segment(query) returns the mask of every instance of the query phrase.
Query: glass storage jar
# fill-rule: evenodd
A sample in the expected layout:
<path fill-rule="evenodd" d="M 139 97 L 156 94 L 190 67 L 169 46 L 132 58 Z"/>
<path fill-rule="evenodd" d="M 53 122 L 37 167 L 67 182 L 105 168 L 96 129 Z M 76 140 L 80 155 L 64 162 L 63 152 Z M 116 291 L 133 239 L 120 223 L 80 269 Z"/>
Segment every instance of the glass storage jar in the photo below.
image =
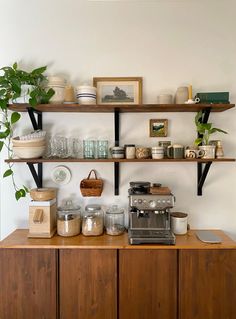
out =
<path fill-rule="evenodd" d="M 92 205 L 87 205 L 85 208 L 85 212 L 83 217 L 82 226 L 82 234 L 86 236 L 98 236 L 102 234 L 103 234 L 104 223 L 103 222 L 103 212 L 100 205 L 94 204 L 90 204 Z"/>
<path fill-rule="evenodd" d="M 80 206 L 73 205 L 72 201 L 66 201 L 66 205 L 58 208 L 57 217 L 57 231 L 58 235 L 66 237 L 74 236 L 79 234 L 80 233 L 81 223 L 81 215 Z"/>
<path fill-rule="evenodd" d="M 119 208 L 117 205 L 112 205 L 106 212 L 105 219 L 105 223 L 106 233 L 109 235 L 119 235 L 123 233 L 125 229 L 124 224 L 124 209 Z"/>

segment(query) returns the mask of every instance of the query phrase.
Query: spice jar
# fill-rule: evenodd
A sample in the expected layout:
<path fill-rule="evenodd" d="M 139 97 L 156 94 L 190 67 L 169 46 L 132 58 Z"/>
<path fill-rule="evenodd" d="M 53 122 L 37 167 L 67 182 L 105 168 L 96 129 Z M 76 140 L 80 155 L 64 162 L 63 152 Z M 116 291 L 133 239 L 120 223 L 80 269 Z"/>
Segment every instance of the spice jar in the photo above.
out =
<path fill-rule="evenodd" d="M 102 234 L 103 234 L 104 223 L 103 222 L 103 212 L 100 205 L 94 204 L 90 204 L 92 205 L 87 205 L 85 208 L 85 212 L 83 217 L 82 226 L 82 234 L 86 236 L 98 236 Z"/>
<path fill-rule="evenodd" d="M 71 200 L 68 201 L 67 200 L 65 206 L 61 207 L 58 208 L 57 225 L 57 231 L 58 235 L 68 237 L 77 235 L 80 233 L 81 223 L 81 217 L 80 206 L 74 206 Z"/>
<path fill-rule="evenodd" d="M 119 206 L 115 205 L 112 205 L 106 212 L 105 219 L 105 223 L 106 233 L 109 235 L 119 235 L 123 233 L 125 229 L 124 224 L 124 210 L 117 207 Z"/>

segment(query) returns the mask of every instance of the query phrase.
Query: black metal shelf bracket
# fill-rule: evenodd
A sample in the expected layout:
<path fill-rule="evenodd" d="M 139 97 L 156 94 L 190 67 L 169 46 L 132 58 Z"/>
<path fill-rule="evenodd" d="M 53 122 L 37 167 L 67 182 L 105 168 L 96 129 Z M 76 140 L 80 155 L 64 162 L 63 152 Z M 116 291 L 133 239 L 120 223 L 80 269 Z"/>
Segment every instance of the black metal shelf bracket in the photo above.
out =
<path fill-rule="evenodd" d="M 32 107 L 27 107 L 27 109 L 32 125 L 34 130 L 42 130 L 42 112 L 37 110 Z M 35 116 L 35 115 L 37 115 L 37 121 Z"/>
<path fill-rule="evenodd" d="M 114 119 L 115 137 L 115 146 L 119 146 L 120 132 L 120 113 L 119 109 L 115 109 L 114 114 Z M 114 162 L 114 195 L 119 195 L 119 176 L 120 178 L 119 169 L 119 162 Z"/>
<path fill-rule="evenodd" d="M 206 163 L 197 163 L 197 194 L 198 196 L 202 196 L 202 188 L 206 179 L 208 173 L 212 162 L 208 162 Z M 207 108 L 202 110 L 202 118 L 199 120 L 203 123 L 207 123 L 210 115 L 211 109 L 212 108 Z M 202 137 L 202 135 L 198 133 L 198 137 Z M 204 168 L 203 166 L 204 164 Z"/>
<path fill-rule="evenodd" d="M 42 188 L 43 186 L 43 164 L 41 163 L 35 163 L 36 166 L 37 164 L 37 172 L 34 166 L 34 163 L 29 163 L 28 161 L 27 164 L 29 168 L 35 182 L 38 188 Z M 42 112 L 37 110 L 32 107 L 27 107 L 28 114 L 29 116 L 34 130 L 42 130 L 43 126 L 42 121 Z M 36 117 L 37 115 L 37 119 Z"/>
<path fill-rule="evenodd" d="M 37 166 L 37 172 L 34 166 L 34 163 L 31 163 L 27 162 L 27 164 L 30 170 L 37 187 L 38 188 L 42 188 L 43 186 L 43 167 L 42 163 L 35 163 Z"/>

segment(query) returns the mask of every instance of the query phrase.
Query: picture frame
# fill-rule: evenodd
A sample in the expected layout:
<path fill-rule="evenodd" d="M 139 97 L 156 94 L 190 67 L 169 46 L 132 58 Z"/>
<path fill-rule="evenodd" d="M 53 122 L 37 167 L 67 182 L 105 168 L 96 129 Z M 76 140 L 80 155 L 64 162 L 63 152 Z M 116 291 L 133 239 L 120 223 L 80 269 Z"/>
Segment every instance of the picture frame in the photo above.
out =
<path fill-rule="evenodd" d="M 142 103 L 142 77 L 93 77 L 93 86 L 97 88 L 97 104 L 101 104 L 103 105 L 110 104 L 117 105 L 115 104 L 136 105 Z"/>
<path fill-rule="evenodd" d="M 150 137 L 166 137 L 168 133 L 168 120 L 166 119 L 150 119 Z"/>

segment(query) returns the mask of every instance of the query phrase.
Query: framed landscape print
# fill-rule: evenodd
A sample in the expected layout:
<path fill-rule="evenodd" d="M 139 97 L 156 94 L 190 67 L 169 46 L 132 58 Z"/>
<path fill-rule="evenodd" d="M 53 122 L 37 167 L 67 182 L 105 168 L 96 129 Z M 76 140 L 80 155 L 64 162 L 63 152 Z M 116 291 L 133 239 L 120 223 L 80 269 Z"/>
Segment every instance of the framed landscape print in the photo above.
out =
<path fill-rule="evenodd" d="M 166 137 L 168 132 L 168 120 L 166 119 L 151 119 L 150 122 L 150 137 Z"/>
<path fill-rule="evenodd" d="M 137 104 L 142 104 L 142 77 L 93 77 L 93 84 L 97 89 L 97 104 L 124 104 L 128 105 Z"/>

